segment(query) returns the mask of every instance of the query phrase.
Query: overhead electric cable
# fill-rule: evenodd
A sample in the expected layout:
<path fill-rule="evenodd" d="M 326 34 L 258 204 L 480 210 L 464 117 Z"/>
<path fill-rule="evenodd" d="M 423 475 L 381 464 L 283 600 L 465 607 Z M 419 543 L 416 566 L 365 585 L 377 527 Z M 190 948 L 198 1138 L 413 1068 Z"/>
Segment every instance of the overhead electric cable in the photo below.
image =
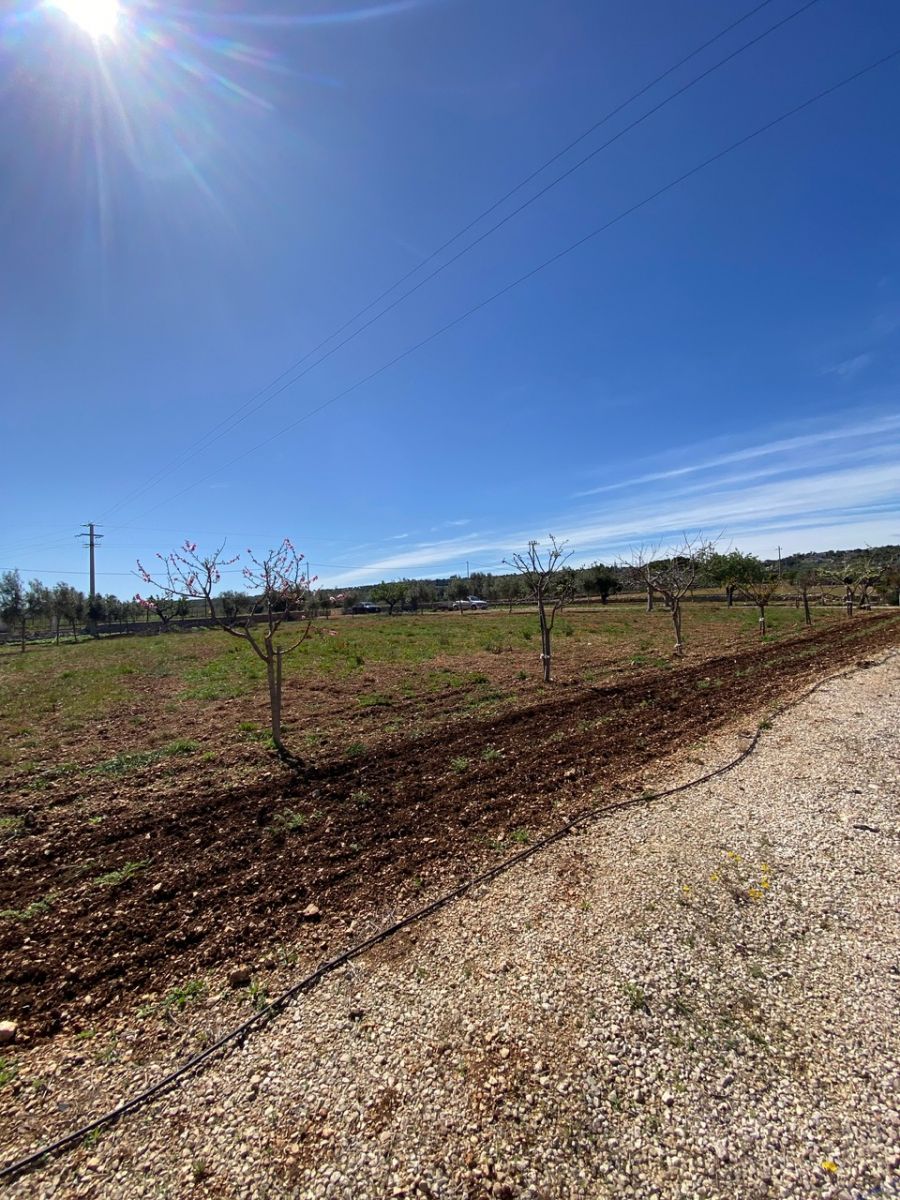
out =
<path fill-rule="evenodd" d="M 402 285 L 548 168 L 630 105 L 684 65 L 768 5 L 773 0 L 763 0 L 625 99 L 526 176 L 376 297 L 318 343 L 276 377 L 189 446 L 182 455 L 102 513 L 105 518 L 148 490 L 156 483 L 193 458 L 305 375 L 306 371 L 267 396 L 271 390 Z M 819 0 L 810 0 L 805 4 L 739 48 L 668 97 L 603 145 L 562 174 L 423 280 L 310 366 L 311 370 L 390 311 L 411 294 L 557 184 L 577 170 L 602 150 L 711 73 L 815 4 Z"/>
<path fill-rule="evenodd" d="M 376 378 L 397 364 L 459 325 L 483 309 L 591 241 L 620 222 L 715 163 L 820 101 L 898 57 L 900 52 L 898 48 L 815 94 L 705 159 L 532 268 L 415 343 L 403 350 L 369 373 L 257 443 L 142 513 L 136 520 L 142 519 L 162 506 L 180 498 L 204 482 L 288 433 L 299 425 Z"/>

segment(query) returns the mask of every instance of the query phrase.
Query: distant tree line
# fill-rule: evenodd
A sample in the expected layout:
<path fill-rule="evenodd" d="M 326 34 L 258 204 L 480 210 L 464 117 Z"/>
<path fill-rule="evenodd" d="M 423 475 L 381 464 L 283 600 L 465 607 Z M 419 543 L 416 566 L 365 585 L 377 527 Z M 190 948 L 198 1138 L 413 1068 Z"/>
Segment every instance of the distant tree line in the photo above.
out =
<path fill-rule="evenodd" d="M 757 606 L 763 630 L 767 605 L 776 597 L 790 595 L 810 620 L 810 598 L 838 600 L 851 613 L 876 599 L 896 606 L 900 589 L 900 546 L 791 555 L 780 560 L 763 560 L 733 548 L 721 553 L 704 544 L 702 553 L 660 556 L 641 550 L 638 562 L 631 560 L 609 565 L 598 562 L 583 567 L 560 566 L 562 587 L 568 600 L 597 600 L 604 605 L 618 593 L 644 592 L 648 610 L 658 601 L 678 618 L 682 599 L 704 589 L 718 589 L 730 607 L 737 600 Z M 167 595 L 162 590 L 141 599 L 122 599 L 112 594 L 90 596 L 64 581 L 49 587 L 37 578 L 25 583 L 17 570 L 0 572 L 0 623 L 25 646 L 29 634 L 48 633 L 58 642 L 62 634 L 75 639 L 104 625 L 132 625 L 155 620 L 164 630 L 191 619 L 209 617 L 205 605 L 192 597 Z M 306 591 L 304 612 L 311 617 L 328 616 L 335 611 L 350 612 L 359 602 L 376 602 L 390 614 L 444 608 L 472 596 L 509 608 L 534 601 L 533 590 L 521 571 L 494 574 L 477 570 L 468 576 L 453 575 L 445 579 L 400 579 L 340 591 L 319 587 Z M 254 613 L 260 597 L 232 588 L 213 597 L 216 614 L 229 620 Z"/>

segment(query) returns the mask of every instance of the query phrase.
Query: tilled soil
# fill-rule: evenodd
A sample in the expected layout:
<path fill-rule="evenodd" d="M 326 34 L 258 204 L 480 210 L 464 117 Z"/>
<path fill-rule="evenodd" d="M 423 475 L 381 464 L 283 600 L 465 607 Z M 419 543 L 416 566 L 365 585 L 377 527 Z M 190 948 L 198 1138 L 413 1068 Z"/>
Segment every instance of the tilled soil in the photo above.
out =
<path fill-rule="evenodd" d="M 798 638 L 607 688 L 562 688 L 550 700 L 498 717 L 451 724 L 377 752 L 329 762 L 293 776 L 275 767 L 251 786 L 192 789 L 189 769 L 163 781 L 150 773 L 144 793 L 131 790 L 123 804 L 107 783 L 109 803 L 88 819 L 82 802 L 84 782 L 61 780 L 48 804 L 46 796 L 24 795 L 5 811 L 24 817 L 23 835 L 6 841 L 0 896 L 0 981 L 5 1011 L 31 1039 L 133 1004 L 146 989 L 231 961 L 278 940 L 295 940 L 304 934 L 304 909 L 315 906 L 306 921 L 324 950 L 334 922 L 384 909 L 385 897 L 406 908 L 419 890 L 470 875 L 479 866 L 601 798 L 615 800 L 657 757 L 701 738 L 744 711 L 759 711 L 813 677 L 896 641 L 900 624 L 894 616 L 878 614 Z"/>

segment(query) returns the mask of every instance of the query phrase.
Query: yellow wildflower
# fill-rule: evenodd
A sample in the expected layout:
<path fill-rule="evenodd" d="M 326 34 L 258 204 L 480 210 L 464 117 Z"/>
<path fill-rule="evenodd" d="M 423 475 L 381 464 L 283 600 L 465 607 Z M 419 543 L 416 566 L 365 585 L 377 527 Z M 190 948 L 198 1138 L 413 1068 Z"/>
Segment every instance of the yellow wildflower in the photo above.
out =
<path fill-rule="evenodd" d="M 838 1170 L 837 1164 L 832 1159 L 825 1159 L 821 1165 L 823 1170 L 831 1174 L 836 1174 Z"/>
<path fill-rule="evenodd" d="M 770 883 L 767 878 L 763 878 L 760 883 L 760 887 L 765 890 L 770 888 Z"/>
<path fill-rule="evenodd" d="M 757 887 L 751 886 L 748 890 L 748 894 L 751 900 L 756 901 L 760 900 L 763 894 Z"/>
<path fill-rule="evenodd" d="M 719 882 L 720 877 L 718 873 L 714 871 L 710 874 L 709 878 L 711 883 L 715 883 Z"/>

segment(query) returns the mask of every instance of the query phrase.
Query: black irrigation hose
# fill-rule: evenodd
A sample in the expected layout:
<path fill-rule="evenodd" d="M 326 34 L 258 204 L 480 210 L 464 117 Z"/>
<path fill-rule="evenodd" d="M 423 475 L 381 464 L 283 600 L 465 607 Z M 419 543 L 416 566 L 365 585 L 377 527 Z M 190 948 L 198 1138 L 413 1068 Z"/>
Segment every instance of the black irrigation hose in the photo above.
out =
<path fill-rule="evenodd" d="M 492 881 L 510 869 L 567 836 L 580 826 L 699 786 L 734 769 L 752 754 L 759 743 L 764 724 L 760 724 L 745 748 L 729 762 L 690 781 L 661 791 L 642 795 L 613 804 L 594 807 L 577 815 L 560 828 L 492 868 L 468 880 L 421 908 L 320 965 L 314 972 L 285 990 L 277 997 L 164 1078 L 101 1116 L 24 1157 L 7 1164 L 0 1171 L 0 1181 L 9 1182 L 40 1164 L 44 1158 L 59 1154 L 81 1143 L 86 1136 L 118 1121 L 166 1091 L 228 1044 L 241 1042 L 252 1029 L 275 1017 L 293 998 L 310 990 L 329 974 L 411 925 L 425 919 L 474 888 Z M 787 712 L 827 683 L 872 665 L 882 665 L 899 652 L 890 650 L 880 661 L 860 663 L 822 678 L 795 697 L 772 710 L 772 717 Z"/>

